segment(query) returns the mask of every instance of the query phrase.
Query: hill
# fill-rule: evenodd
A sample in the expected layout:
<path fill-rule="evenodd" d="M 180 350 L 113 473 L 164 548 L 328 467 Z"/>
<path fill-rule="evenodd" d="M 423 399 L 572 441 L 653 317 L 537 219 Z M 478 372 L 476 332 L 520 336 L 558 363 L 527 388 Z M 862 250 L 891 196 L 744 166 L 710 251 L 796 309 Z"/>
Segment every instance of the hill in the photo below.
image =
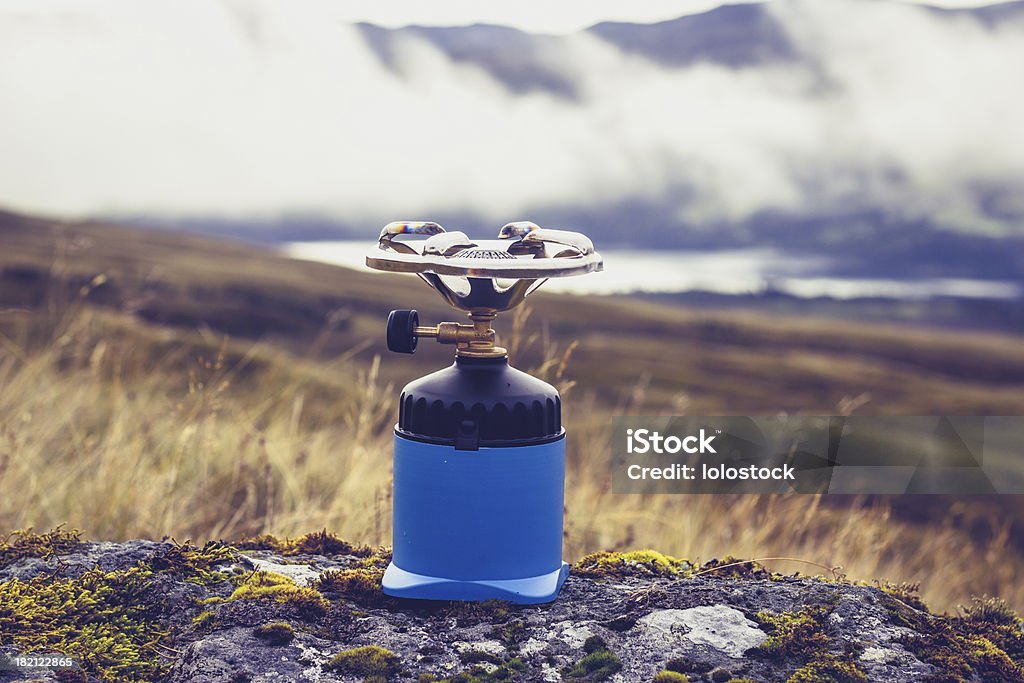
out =
<path fill-rule="evenodd" d="M 561 297 L 541 293 L 529 300 L 530 320 L 519 324 L 524 333 L 546 333 L 546 343 L 562 347 L 579 341 L 572 358 L 579 390 L 597 392 L 612 402 L 631 396 L 639 378 L 644 378 L 645 399 L 637 408 L 658 408 L 684 393 L 693 414 L 755 414 L 780 410 L 830 414 L 847 395 L 872 394 L 864 410 L 881 414 L 1024 414 L 1024 352 L 1016 336 L 959 331 L 915 330 L 884 325 L 761 314 L 751 310 L 711 311 L 621 297 Z M 99 223 L 61 223 L 0 212 L 0 231 L 5 249 L 0 254 L 0 305 L 33 311 L 76 302 L 127 315 L 120 319 L 190 333 L 200 329 L 229 336 L 237 342 L 260 341 L 324 359 L 360 347 L 353 357 L 366 361 L 384 351 L 383 322 L 392 308 L 417 308 L 424 321 L 448 320 L 458 315 L 415 278 L 354 271 L 313 262 L 295 261 L 253 245 L 172 232 L 148 231 Z M 390 354 L 382 371 L 391 379 L 411 378 L 450 359 L 450 349 L 424 344 L 414 359 Z M 543 361 L 540 345 L 532 344 L 515 361 L 527 367 Z M 507 343 L 516 325 L 509 314 L 495 324 Z M 104 280 L 79 296 L 98 275 Z"/>
<path fill-rule="evenodd" d="M 180 537 L 201 540 L 263 533 L 294 534 L 324 526 L 365 544 L 387 543 L 390 531 L 390 434 L 398 389 L 404 382 L 450 362 L 450 349 L 426 343 L 414 358 L 383 353 L 383 322 L 389 308 L 416 307 L 424 321 L 450 320 L 454 314 L 416 279 L 362 273 L 284 258 L 275 252 L 240 243 L 93 223 L 66 224 L 4 212 L 0 217 L 0 480 L 8 493 L 0 501 L 0 516 L 8 527 L 72 524 L 101 539 Z M 625 298 L 547 296 L 531 298 L 528 316 L 498 318 L 497 328 L 517 365 L 557 384 L 567 397 L 565 418 L 569 434 L 566 549 L 571 559 L 596 550 L 655 546 L 686 557 L 793 556 L 845 567 L 854 578 L 922 582 L 925 595 L 942 609 L 980 594 L 1001 594 L 1017 606 L 1022 602 L 1021 513 L 1014 499 L 783 497 L 613 496 L 608 489 L 609 423 L 611 414 L 674 413 L 701 414 L 1021 414 L 1024 409 L 1024 353 L 1017 337 L 766 315 L 753 311 L 712 312 Z M 965 560 L 949 562 L 951 547 Z"/>

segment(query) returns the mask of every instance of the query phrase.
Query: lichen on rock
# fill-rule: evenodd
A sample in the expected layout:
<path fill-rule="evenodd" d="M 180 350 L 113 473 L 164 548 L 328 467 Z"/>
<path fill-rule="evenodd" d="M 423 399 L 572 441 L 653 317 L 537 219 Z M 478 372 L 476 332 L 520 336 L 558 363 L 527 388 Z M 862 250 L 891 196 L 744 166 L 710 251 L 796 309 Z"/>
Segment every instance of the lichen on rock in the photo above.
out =
<path fill-rule="evenodd" d="M 638 620 L 637 624 L 651 632 L 653 637 L 671 639 L 676 637 L 699 645 L 703 645 L 733 657 L 742 657 L 745 652 L 760 645 L 767 639 L 767 635 L 738 609 L 724 605 L 692 607 L 684 610 L 672 609 L 653 611 Z"/>
<path fill-rule="evenodd" d="M 218 543 L 196 546 L 164 542 L 89 543 L 69 531 L 41 535 L 8 536 L 0 565 L 0 653 L 60 652 L 81 658 L 82 672 L 60 674 L 66 680 L 238 683 L 280 680 L 465 683 L 566 682 L 748 683 L 832 681 L 837 683 L 935 681 L 1024 681 L 1024 633 L 1019 616 L 998 600 L 980 599 L 957 615 L 932 615 L 909 588 L 770 574 L 754 563 L 720 560 L 700 566 L 649 551 L 595 554 L 573 569 L 556 603 L 523 607 L 498 601 L 478 603 L 403 601 L 383 595 L 378 581 L 391 556 L 386 549 L 361 548 L 322 532 L 284 541 L 264 537 L 244 542 L 247 548 Z M 36 671 L 38 680 L 58 680 L 56 672 Z M 18 680 L 11 672 L 0 672 L 0 682 Z"/>

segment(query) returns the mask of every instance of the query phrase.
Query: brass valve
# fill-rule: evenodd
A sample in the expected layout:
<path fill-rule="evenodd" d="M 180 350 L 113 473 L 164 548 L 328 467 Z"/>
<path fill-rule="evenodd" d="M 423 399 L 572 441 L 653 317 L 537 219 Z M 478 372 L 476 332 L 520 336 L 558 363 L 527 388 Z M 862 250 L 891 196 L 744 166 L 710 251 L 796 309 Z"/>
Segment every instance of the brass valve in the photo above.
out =
<path fill-rule="evenodd" d="M 387 336 L 389 350 L 402 353 L 414 353 L 419 337 L 434 338 L 441 344 L 456 344 L 456 354 L 464 357 L 487 358 L 503 357 L 507 354 L 507 350 L 495 344 L 495 332 L 490 325 L 495 317 L 495 311 L 472 311 L 469 316 L 473 323 L 442 322 L 435 326 L 420 326 L 417 312 L 413 310 L 395 310 L 388 317 Z"/>

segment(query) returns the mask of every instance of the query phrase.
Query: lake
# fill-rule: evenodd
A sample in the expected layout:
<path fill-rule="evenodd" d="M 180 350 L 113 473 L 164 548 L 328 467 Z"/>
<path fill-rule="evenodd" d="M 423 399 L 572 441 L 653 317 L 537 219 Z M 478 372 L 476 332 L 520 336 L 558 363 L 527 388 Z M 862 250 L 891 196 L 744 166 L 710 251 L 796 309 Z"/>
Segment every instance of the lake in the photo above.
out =
<path fill-rule="evenodd" d="M 544 285 L 544 290 L 578 294 L 618 294 L 638 292 L 669 292 L 706 291 L 724 294 L 750 294 L 770 289 L 805 298 L 824 296 L 840 299 L 867 297 L 883 297 L 897 299 L 920 299 L 948 296 L 972 298 L 1014 299 L 1022 296 L 1021 286 L 1013 282 L 956 278 L 898 279 L 866 279 L 825 277 L 820 274 L 828 270 L 829 260 L 823 257 L 795 257 L 779 250 L 763 248 L 715 251 L 661 251 L 618 249 L 601 249 L 606 270 L 584 276 L 552 279 Z M 375 246 L 374 241 L 343 241 L 292 242 L 283 246 L 284 253 L 294 258 L 322 262 L 373 273 L 364 263 L 365 254 Z"/>

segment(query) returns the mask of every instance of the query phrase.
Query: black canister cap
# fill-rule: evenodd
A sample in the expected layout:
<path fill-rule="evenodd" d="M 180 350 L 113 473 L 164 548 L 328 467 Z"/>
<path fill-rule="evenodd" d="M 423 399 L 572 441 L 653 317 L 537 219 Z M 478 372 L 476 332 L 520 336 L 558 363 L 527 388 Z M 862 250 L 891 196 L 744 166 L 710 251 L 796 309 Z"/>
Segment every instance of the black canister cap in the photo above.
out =
<path fill-rule="evenodd" d="M 552 441 L 562 437 L 559 393 L 554 387 L 543 381 L 510 366 L 506 358 L 479 358 L 457 357 L 453 365 L 411 382 L 402 390 L 397 431 L 403 437 L 426 442 L 451 445 L 461 450 L 475 450 L 481 447 L 502 447 L 528 445 Z"/>

